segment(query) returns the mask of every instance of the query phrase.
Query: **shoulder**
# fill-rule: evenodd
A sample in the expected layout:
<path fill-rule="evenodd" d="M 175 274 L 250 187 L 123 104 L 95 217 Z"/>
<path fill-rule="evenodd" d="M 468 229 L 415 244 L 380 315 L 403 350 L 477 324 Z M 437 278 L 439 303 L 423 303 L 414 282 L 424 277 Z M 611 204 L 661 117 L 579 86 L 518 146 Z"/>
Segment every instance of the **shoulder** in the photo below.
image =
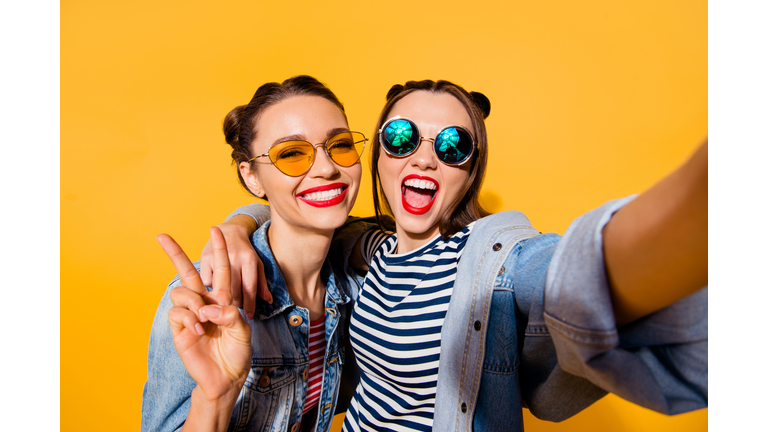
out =
<path fill-rule="evenodd" d="M 480 219 L 474 222 L 475 226 L 474 230 L 497 229 L 507 228 L 511 226 L 527 226 L 532 227 L 532 226 L 528 218 L 522 212 L 516 211 L 505 211 L 503 212 L 493 214 Z"/>
<path fill-rule="evenodd" d="M 541 233 L 533 227 L 528 219 L 523 213 L 516 211 L 505 211 L 481 218 L 467 226 L 471 229 L 470 242 L 478 247 L 485 248 L 490 241 L 494 244 L 501 242 L 501 244 L 508 243 L 513 239 L 515 243 L 525 238 L 529 238 Z"/>

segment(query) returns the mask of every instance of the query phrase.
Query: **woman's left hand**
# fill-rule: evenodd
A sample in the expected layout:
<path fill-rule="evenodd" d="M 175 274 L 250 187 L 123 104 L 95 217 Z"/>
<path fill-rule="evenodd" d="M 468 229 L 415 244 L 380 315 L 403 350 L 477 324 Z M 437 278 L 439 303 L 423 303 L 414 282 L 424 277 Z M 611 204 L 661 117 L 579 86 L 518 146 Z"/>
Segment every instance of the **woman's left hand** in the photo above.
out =
<path fill-rule="evenodd" d="M 171 292 L 171 300 L 175 306 L 169 311 L 169 320 L 176 349 L 191 377 L 197 382 L 199 390 L 207 401 L 219 401 L 236 397 L 244 383 L 250 369 L 252 355 L 251 342 L 251 328 L 234 305 L 230 293 L 230 269 L 226 243 L 219 229 L 214 226 L 211 231 L 214 258 L 212 292 L 207 290 L 195 268 L 179 245 L 169 236 L 162 234 L 158 236 L 158 240 L 178 272 L 182 285 Z"/>

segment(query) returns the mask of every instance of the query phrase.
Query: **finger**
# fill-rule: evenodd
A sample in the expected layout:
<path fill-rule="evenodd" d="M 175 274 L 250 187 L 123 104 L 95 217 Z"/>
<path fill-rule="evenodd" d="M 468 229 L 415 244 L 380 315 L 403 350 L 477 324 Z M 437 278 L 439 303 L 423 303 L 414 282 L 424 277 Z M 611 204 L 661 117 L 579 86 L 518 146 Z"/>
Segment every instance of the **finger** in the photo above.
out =
<path fill-rule="evenodd" d="M 225 239 L 223 235 L 218 227 L 211 227 L 211 239 L 214 257 L 213 284 L 213 291 L 211 294 L 219 305 L 227 305 L 231 304 L 231 296 L 230 292 L 231 286 L 231 271 Z"/>
<path fill-rule="evenodd" d="M 178 244 L 168 234 L 159 234 L 157 239 L 161 246 L 172 262 L 180 278 L 182 285 L 194 291 L 201 293 L 207 292 L 205 286 L 200 278 L 199 274 L 192 263 Z"/>
<path fill-rule="evenodd" d="M 200 269 L 200 276 L 202 281 L 205 286 L 212 286 L 213 260 L 213 254 L 211 250 L 211 244 L 210 239 L 206 244 L 201 254 Z"/>
<path fill-rule="evenodd" d="M 193 334 L 200 336 L 204 334 L 205 332 L 197 316 L 191 311 L 183 307 L 174 307 L 169 310 L 168 316 L 171 329 L 174 336 L 178 335 L 183 329 L 187 329 Z"/>
<path fill-rule="evenodd" d="M 222 327 L 226 327 L 232 337 L 239 342 L 250 344 L 251 328 L 249 324 L 244 319 L 235 305 L 226 305 L 222 306 L 216 305 L 207 305 L 201 309 L 201 314 L 206 316 L 209 321 Z"/>
<path fill-rule="evenodd" d="M 259 297 L 265 300 L 271 305 L 273 301 L 273 298 L 269 289 L 266 278 L 264 270 L 263 264 L 260 262 L 257 268 L 258 274 L 258 293 Z"/>
<path fill-rule="evenodd" d="M 240 274 L 238 269 L 231 267 L 231 292 L 232 304 L 238 307 L 242 307 L 243 303 L 243 299 L 244 291 L 241 287 L 241 279 Z"/>
<path fill-rule="evenodd" d="M 255 309 L 255 304 L 257 276 L 257 271 L 255 265 L 247 265 L 242 268 L 242 300 L 243 304 L 242 307 L 245 312 L 248 319 L 252 319 Z"/>
<path fill-rule="evenodd" d="M 207 318 L 201 315 L 199 311 L 206 303 L 199 293 L 197 293 L 182 286 L 183 287 L 177 287 L 172 290 L 170 294 L 170 299 L 174 307 L 182 307 L 187 309 L 196 315 L 201 322 L 207 321 Z"/>

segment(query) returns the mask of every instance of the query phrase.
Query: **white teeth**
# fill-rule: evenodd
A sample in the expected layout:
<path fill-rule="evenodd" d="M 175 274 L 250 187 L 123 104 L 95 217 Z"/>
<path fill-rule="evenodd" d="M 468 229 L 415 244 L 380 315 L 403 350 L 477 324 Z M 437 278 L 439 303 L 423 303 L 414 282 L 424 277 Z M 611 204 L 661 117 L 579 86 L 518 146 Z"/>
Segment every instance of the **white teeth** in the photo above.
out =
<path fill-rule="evenodd" d="M 336 197 L 342 193 L 342 188 L 338 188 L 334 189 L 320 192 L 315 192 L 307 194 L 302 195 L 303 199 L 311 201 L 326 201 Z"/>
<path fill-rule="evenodd" d="M 422 189 L 436 190 L 437 188 L 436 184 L 432 181 L 420 179 L 409 179 L 405 181 L 405 185 L 411 187 Z"/>

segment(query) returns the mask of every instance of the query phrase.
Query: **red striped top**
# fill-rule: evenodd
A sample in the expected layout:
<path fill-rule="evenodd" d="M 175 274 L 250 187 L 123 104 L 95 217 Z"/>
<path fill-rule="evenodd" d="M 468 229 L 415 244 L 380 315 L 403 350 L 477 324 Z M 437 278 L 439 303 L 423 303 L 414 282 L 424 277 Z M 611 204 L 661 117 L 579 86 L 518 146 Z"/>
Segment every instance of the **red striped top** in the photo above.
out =
<path fill-rule="evenodd" d="M 310 322 L 309 343 L 309 359 L 308 388 L 304 405 L 303 414 L 305 414 L 317 405 L 320 397 L 323 374 L 325 347 L 325 315 L 318 320 Z"/>

